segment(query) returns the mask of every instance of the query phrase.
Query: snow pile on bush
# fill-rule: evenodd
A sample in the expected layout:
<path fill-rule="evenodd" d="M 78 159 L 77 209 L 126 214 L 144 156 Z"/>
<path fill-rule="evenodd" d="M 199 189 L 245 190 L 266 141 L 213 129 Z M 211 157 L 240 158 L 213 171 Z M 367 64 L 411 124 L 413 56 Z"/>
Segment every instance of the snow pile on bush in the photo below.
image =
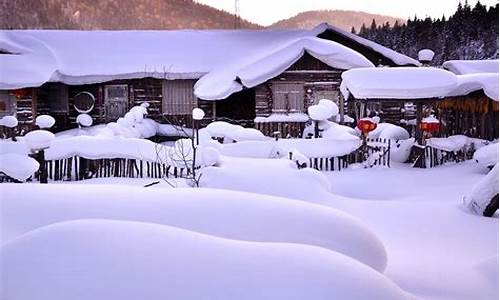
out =
<path fill-rule="evenodd" d="M 18 121 L 16 117 L 12 116 L 5 116 L 1 118 L 0 119 L 0 126 L 4 126 L 9 128 L 13 128 L 17 126 L 18 125 Z"/>
<path fill-rule="evenodd" d="M 342 125 L 326 120 L 324 121 L 318 121 L 318 128 L 320 129 L 320 133 L 321 137 L 330 139 L 343 140 L 359 140 L 359 135 L 356 130 L 348 126 Z M 306 126 L 303 132 L 303 138 L 314 137 L 315 124 L 311 124 Z"/>
<path fill-rule="evenodd" d="M 473 212 L 478 215 L 482 215 L 493 197 L 499 194 L 499 167 L 497 163 L 492 170 L 473 188 L 469 195 L 464 198 L 464 204 Z"/>
<path fill-rule="evenodd" d="M 318 246 L 345 254 L 366 264 L 381 272 L 385 269 L 387 260 L 384 246 L 372 231 L 358 220 L 340 211 L 333 209 L 300 201 L 257 194 L 207 189 L 143 189 L 135 187 L 124 187 L 117 189 L 112 186 L 95 186 L 91 189 L 83 185 L 48 187 L 41 185 L 19 187 L 13 186 L 1 187 L 3 196 L 2 205 L 5 211 L 3 244 L 27 232 L 43 226 L 58 222 L 79 219 L 111 219 L 146 222 L 172 226 L 221 237 L 248 241 L 297 243 Z M 33 204 L 30 194 L 46 195 Z"/>
<path fill-rule="evenodd" d="M 475 151 L 473 158 L 477 163 L 485 168 L 490 168 L 492 167 L 499 162 L 499 144 L 497 143 L 493 143 L 488 145 L 487 145 Z"/>
<path fill-rule="evenodd" d="M 34 159 L 26 155 L 11 153 L 7 154 L 0 154 L 0 171 L 13 178 L 20 181 L 24 181 L 33 175 L 39 168 L 39 163 Z M 27 197 L 31 199 L 31 197 Z"/>
<path fill-rule="evenodd" d="M 35 123 L 39 128 L 43 129 L 50 128 L 55 125 L 55 120 L 52 116 L 46 115 L 40 115 L 35 119 Z"/>
<path fill-rule="evenodd" d="M 411 138 L 404 140 L 392 141 L 391 144 L 390 155 L 391 161 L 399 162 L 400 163 L 404 163 L 408 161 L 411 151 L 412 148 L 415 143 L 415 138 Z"/>
<path fill-rule="evenodd" d="M 96 300 L 118 299 L 122 300 L 155 299 L 197 300 L 202 299 L 362 299 L 397 300 L 412 298 L 383 275 L 370 268 L 346 256 L 325 249 L 305 245 L 244 242 L 219 238 L 172 227 L 154 224 L 105 220 L 80 220 L 54 224 L 32 232 L 4 246 L 3 251 L 4 294 L 7 299 Z"/>
<path fill-rule="evenodd" d="M 192 139 L 180 139 L 175 142 L 173 147 L 168 147 L 165 152 L 167 155 L 166 160 L 171 164 L 176 165 L 180 167 L 191 167 L 193 160 L 197 160 L 195 161 L 197 167 L 204 166 L 210 166 L 215 165 L 218 163 L 220 155 L 219 151 L 216 148 L 208 146 L 196 146 L 196 157 L 194 156 L 195 152 L 193 146 Z"/>
<path fill-rule="evenodd" d="M 39 150 L 45 149 L 50 147 L 55 138 L 54 134 L 48 131 L 44 130 L 35 130 L 26 134 L 22 139 L 26 144 L 31 151 L 35 152 Z"/>

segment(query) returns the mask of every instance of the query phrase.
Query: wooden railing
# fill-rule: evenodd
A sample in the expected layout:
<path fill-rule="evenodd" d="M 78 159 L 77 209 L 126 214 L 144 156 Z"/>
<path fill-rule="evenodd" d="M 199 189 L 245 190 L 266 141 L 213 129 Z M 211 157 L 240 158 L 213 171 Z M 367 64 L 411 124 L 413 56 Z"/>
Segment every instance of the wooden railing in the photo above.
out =
<path fill-rule="evenodd" d="M 471 159 L 473 155 L 474 151 L 470 149 L 465 148 L 458 151 L 448 151 L 440 149 L 435 148 L 430 146 L 413 146 L 410 156 L 410 160 L 413 161 L 413 166 L 420 168 L 431 168 L 451 162 L 455 162 L 456 163 Z"/>

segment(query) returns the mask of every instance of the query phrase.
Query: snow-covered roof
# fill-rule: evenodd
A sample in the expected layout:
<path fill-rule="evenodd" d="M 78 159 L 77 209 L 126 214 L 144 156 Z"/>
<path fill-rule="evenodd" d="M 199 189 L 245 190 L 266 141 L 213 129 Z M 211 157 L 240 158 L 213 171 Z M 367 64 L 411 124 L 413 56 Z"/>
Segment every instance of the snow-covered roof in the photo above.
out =
<path fill-rule="evenodd" d="M 342 69 L 348 69 L 358 67 L 373 67 L 372 63 L 360 53 L 336 42 L 316 37 L 326 30 L 332 30 L 370 48 L 400 65 L 419 63 L 406 56 L 327 24 L 323 24 L 312 30 L 187 30 L 165 31 L 85 31 L 63 30 L 0 30 L 0 48 L 8 54 L 0 54 L 0 64 L 2 68 L 0 75 L 0 89 L 13 89 L 27 87 L 35 87 L 51 81 L 72 84 L 87 84 L 122 79 L 150 77 L 172 79 L 198 79 L 207 76 L 197 86 L 197 95 L 202 98 L 219 99 L 240 90 L 244 87 L 252 87 L 282 72 L 303 55 L 305 51 L 330 66 Z"/>
<path fill-rule="evenodd" d="M 242 58 L 231 63 L 224 64 L 210 72 L 199 80 L 195 87 L 195 95 L 200 98 L 207 100 L 223 99 L 235 92 L 241 91 L 243 87 L 250 88 L 262 83 L 280 74 L 287 69 L 303 56 L 306 51 L 314 57 L 330 66 L 340 69 L 347 69 L 363 67 L 375 67 L 369 60 L 359 53 L 338 43 L 314 37 L 301 37 L 303 38 L 294 39 L 280 47 L 265 53 L 261 53 L 258 57 Z"/>
<path fill-rule="evenodd" d="M 475 73 L 499 73 L 499 60 L 497 59 L 495 60 L 453 60 L 447 61 L 443 63 L 443 67 L 448 70 L 458 75 L 472 74 Z"/>
<path fill-rule="evenodd" d="M 419 66 L 422 64 L 420 62 L 412 58 L 376 43 L 367 39 L 361 37 L 357 35 L 346 31 L 340 28 L 326 23 L 322 23 L 312 30 L 314 31 L 316 36 L 329 30 L 334 32 L 346 38 L 362 45 L 369 48 L 390 60 L 394 62 L 395 65 L 406 66 L 410 65 L 413 66 Z"/>
<path fill-rule="evenodd" d="M 342 76 L 341 90 L 346 100 L 351 93 L 356 99 L 417 99 L 440 98 L 444 97 L 457 87 L 457 79 L 454 74 L 445 70 L 433 68 L 400 67 L 402 68 L 371 68 L 355 69 L 344 72 Z"/>
<path fill-rule="evenodd" d="M 477 74 L 457 75 L 457 84 L 456 88 L 451 91 L 447 96 L 459 96 L 466 95 L 473 92 L 481 90 L 490 98 L 496 101 L 499 101 L 499 73 L 475 73 Z"/>

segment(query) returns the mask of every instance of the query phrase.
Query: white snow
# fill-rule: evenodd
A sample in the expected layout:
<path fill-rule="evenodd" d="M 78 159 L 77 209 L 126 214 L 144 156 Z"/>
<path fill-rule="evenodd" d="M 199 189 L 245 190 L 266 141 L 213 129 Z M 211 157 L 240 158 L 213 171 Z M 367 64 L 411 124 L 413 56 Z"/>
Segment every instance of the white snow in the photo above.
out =
<path fill-rule="evenodd" d="M 17 154 L 13 153 L 8 153 L 6 154 L 0 154 L 0 171 L 11 177 L 20 181 L 24 181 L 34 174 L 39 168 L 39 163 L 34 159 L 26 155 Z"/>
<path fill-rule="evenodd" d="M 42 129 L 50 128 L 55 125 L 55 120 L 52 116 L 48 115 L 41 115 L 37 117 L 36 116 L 35 123 L 38 127 Z"/>
<path fill-rule="evenodd" d="M 341 90 L 347 100 L 351 93 L 356 99 L 414 99 L 441 98 L 449 94 L 457 85 L 457 77 L 452 73 L 441 69 L 433 68 L 428 68 L 403 67 L 399 68 L 370 68 L 354 69 L 346 71 L 342 75 Z"/>
<path fill-rule="evenodd" d="M 0 126 L 4 126 L 9 128 L 13 128 L 17 126 L 18 125 L 18 121 L 16 117 L 12 116 L 5 116 L 1 118 L 0 119 Z"/>
<path fill-rule="evenodd" d="M 2 186 L 2 206 L 5 210 L 3 243 L 8 242 L 27 232 L 51 224 L 63 221 L 82 219 L 109 219 L 156 223 L 226 238 L 249 241 L 294 243 L 318 246 L 350 256 L 383 273 L 387 260 L 383 245 L 374 234 L 359 221 L 340 211 L 298 201 L 256 194 L 208 189 L 148 189 L 140 191 L 132 187 L 123 187 L 118 190 L 108 186 L 94 186 L 90 191 L 86 185 L 67 186 L 62 185 L 55 189 L 41 185 L 31 185 L 20 191 L 14 186 Z M 29 195 L 34 194 L 49 195 L 30 205 Z"/>
<path fill-rule="evenodd" d="M 379 53 L 390 60 L 394 62 L 394 64 L 401 66 L 411 65 L 414 66 L 419 66 L 421 65 L 418 61 L 403 54 L 397 52 L 389 48 L 383 46 L 374 42 L 361 37 L 355 34 L 353 34 L 338 27 L 326 23 L 322 23 L 312 30 L 318 35 L 328 30 L 331 30 L 350 40 L 352 40 Z"/>
<path fill-rule="evenodd" d="M 305 245 L 245 242 L 219 238 L 168 226 L 146 223 L 103 220 L 78 220 L 50 225 L 31 232 L 4 246 L 2 252 L 4 259 L 3 271 L 9 275 L 4 278 L 4 294 L 9 299 L 33 299 L 37 298 L 57 300 L 118 299 L 125 300 L 170 298 L 180 300 L 215 299 L 351 299 L 355 290 L 355 299 L 400 300 L 412 298 L 378 272 L 350 258 L 322 248 Z"/>
<path fill-rule="evenodd" d="M 440 123 L 440 122 L 434 115 L 430 115 L 430 116 L 423 118 L 421 122 L 424 123 Z"/>
<path fill-rule="evenodd" d="M 286 114 L 282 113 L 273 113 L 266 117 L 256 117 L 253 121 L 257 123 L 276 122 L 305 122 L 309 121 L 309 117 L 307 114 L 301 113 L 290 113 Z"/>
<path fill-rule="evenodd" d="M 433 137 L 426 140 L 427 145 L 437 149 L 443 150 L 445 151 L 456 152 L 461 150 L 465 150 L 471 147 L 475 142 L 466 136 L 462 135 L 455 135 L 445 138 L 439 138 Z"/>
<path fill-rule="evenodd" d="M 499 146 L 498 142 L 481 147 L 474 152 L 473 159 L 481 166 L 485 168 L 491 167 L 499 163 Z"/>
<path fill-rule="evenodd" d="M 287 69 L 303 56 L 306 52 L 319 60 L 332 67 L 340 69 L 347 69 L 361 67 L 373 67 L 373 64 L 366 58 L 357 52 L 340 44 L 335 42 L 314 37 L 302 37 L 287 42 L 268 52 L 258 53 L 246 58 L 242 55 L 240 60 L 218 67 L 200 79 L 195 86 L 195 95 L 199 98 L 206 100 L 214 100 L 223 99 L 235 92 L 241 91 L 244 87 L 249 88 L 256 86 L 280 74 Z"/>
<path fill-rule="evenodd" d="M 499 73 L 499 59 L 493 60 L 453 60 L 447 61 L 443 63 L 443 67 L 448 70 L 458 75 L 472 74 L 477 73 Z"/>
<path fill-rule="evenodd" d="M 482 216 L 484 211 L 494 196 L 499 195 L 499 167 L 497 163 L 489 173 L 480 181 L 474 187 L 468 195 L 464 197 L 464 204 L 473 212 L 478 215 Z"/>
<path fill-rule="evenodd" d="M 92 126 L 93 122 L 93 120 L 91 116 L 87 114 L 79 114 L 76 119 L 76 122 L 80 125 L 84 127 L 88 127 Z"/>
<path fill-rule="evenodd" d="M 410 135 L 407 130 L 399 126 L 389 123 L 378 123 L 376 128 L 372 131 L 369 133 L 368 137 L 371 138 L 376 138 L 396 140 L 405 140 L 410 138 Z"/>
<path fill-rule="evenodd" d="M 329 106 L 323 105 L 318 105 L 320 104 L 316 105 L 313 105 L 309 106 L 307 110 L 309 115 L 313 120 L 318 121 L 324 121 L 332 117 L 332 111 Z"/>
<path fill-rule="evenodd" d="M 192 111 L 192 116 L 194 120 L 202 120 L 204 118 L 205 114 L 205 113 L 202 109 L 198 108 L 194 108 Z"/>
<path fill-rule="evenodd" d="M 262 132 L 256 129 L 252 128 L 239 128 L 239 129 L 232 131 L 228 133 L 227 137 L 234 141 L 249 141 L 253 140 L 258 141 L 269 140 L 270 138 L 265 136 Z"/>
<path fill-rule="evenodd" d="M 320 99 L 318 102 L 319 105 L 323 105 L 329 107 L 331 111 L 332 116 L 337 116 L 339 113 L 339 109 L 336 103 L 333 101 L 329 99 Z"/>
<path fill-rule="evenodd" d="M 35 130 L 29 132 L 22 138 L 25 142 L 28 148 L 33 152 L 34 152 L 45 149 L 50 147 L 55 138 L 54 134 L 46 130 Z"/>
<path fill-rule="evenodd" d="M 499 77 L 498 73 L 472 73 L 474 74 L 457 75 L 458 84 L 456 88 L 451 91 L 447 96 L 460 96 L 469 94 L 469 93 L 481 90 L 490 98 L 496 101 L 499 101 Z"/>
<path fill-rule="evenodd" d="M 430 62 L 434 58 L 435 52 L 429 49 L 423 49 L 418 52 L 418 57 L 419 61 L 423 62 L 424 61 Z"/>

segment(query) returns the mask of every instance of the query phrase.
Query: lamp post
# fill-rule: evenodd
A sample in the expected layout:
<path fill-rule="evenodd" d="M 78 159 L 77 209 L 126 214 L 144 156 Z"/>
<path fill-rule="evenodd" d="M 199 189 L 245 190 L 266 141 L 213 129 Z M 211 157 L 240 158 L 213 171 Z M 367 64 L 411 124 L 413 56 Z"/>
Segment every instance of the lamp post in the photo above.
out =
<path fill-rule="evenodd" d="M 202 109 L 198 108 L 194 108 L 192 111 L 193 129 L 195 130 L 196 136 L 196 145 L 199 145 L 199 121 L 200 121 L 204 118 L 205 114 L 205 113 Z"/>
<path fill-rule="evenodd" d="M 25 141 L 32 154 L 35 154 L 37 160 L 40 164 L 39 173 L 39 177 L 40 183 L 48 183 L 48 176 L 47 171 L 45 165 L 45 149 L 49 148 L 51 144 L 55 137 L 54 134 L 46 130 L 35 130 L 28 133 L 23 137 Z"/>

